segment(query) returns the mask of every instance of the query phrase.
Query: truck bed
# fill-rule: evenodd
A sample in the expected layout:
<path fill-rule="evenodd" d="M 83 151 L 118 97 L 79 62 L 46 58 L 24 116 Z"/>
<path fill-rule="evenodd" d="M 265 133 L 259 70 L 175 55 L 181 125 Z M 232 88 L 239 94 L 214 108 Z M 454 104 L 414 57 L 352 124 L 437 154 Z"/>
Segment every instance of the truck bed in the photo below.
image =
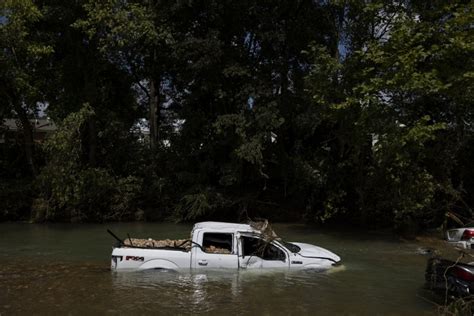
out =
<path fill-rule="evenodd" d="M 123 241 L 122 247 L 127 248 L 139 248 L 173 250 L 190 251 L 193 243 L 189 240 L 183 239 L 170 240 L 172 239 L 159 240 L 155 240 L 151 239 L 128 238 Z M 204 251 L 208 253 L 225 254 L 230 254 L 230 250 L 214 246 L 204 247 Z"/>
<path fill-rule="evenodd" d="M 150 239 L 128 238 L 123 241 L 122 247 L 131 248 L 144 248 L 165 249 L 169 249 L 176 248 L 176 250 L 182 250 L 189 251 L 192 244 L 190 240 L 182 239 L 171 240 L 171 239 L 160 240 L 156 240 L 149 238 Z"/>

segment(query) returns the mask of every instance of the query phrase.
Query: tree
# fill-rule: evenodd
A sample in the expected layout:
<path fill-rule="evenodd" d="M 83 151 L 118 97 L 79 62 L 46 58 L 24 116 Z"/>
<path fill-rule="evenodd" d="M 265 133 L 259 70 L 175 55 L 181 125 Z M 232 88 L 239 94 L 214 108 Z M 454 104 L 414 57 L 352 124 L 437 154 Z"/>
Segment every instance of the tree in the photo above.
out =
<path fill-rule="evenodd" d="M 103 2 L 90 1 L 83 5 L 88 17 L 77 21 L 75 25 L 86 32 L 91 40 L 97 40 L 103 56 L 114 63 L 134 78 L 134 82 L 144 96 L 148 104 L 149 114 L 150 142 L 152 149 L 156 148 L 160 140 L 159 133 L 161 122 L 161 111 L 166 100 L 163 94 L 163 88 L 166 84 L 167 78 L 165 63 L 167 56 L 169 43 L 173 40 L 167 28 L 166 15 L 168 3 L 161 4 L 150 1 L 124 1 L 111 0 Z"/>
<path fill-rule="evenodd" d="M 45 101 L 42 91 L 44 84 L 42 76 L 48 66 L 47 58 L 51 55 L 53 49 L 49 44 L 46 37 L 35 28 L 44 16 L 32 0 L 12 1 L 7 0 L 0 3 L 0 83 L 0 96 L 3 101 L 0 110 L 0 117 L 9 116 L 14 113 L 18 119 L 23 131 L 23 139 L 24 151 L 30 171 L 34 177 L 37 173 L 37 168 L 34 157 L 33 130 L 29 119 L 36 113 L 38 104 Z"/>
<path fill-rule="evenodd" d="M 81 135 L 90 118 L 95 115 L 94 110 L 86 103 L 79 111 L 69 114 L 59 125 L 58 130 L 43 144 L 47 162 L 37 180 L 37 184 L 40 195 L 36 201 L 32 220 L 37 221 L 74 221 L 72 222 L 123 220 L 129 220 L 134 218 L 137 205 L 137 198 L 141 188 L 141 182 L 139 178 L 130 175 L 122 177 L 114 174 L 112 168 L 100 168 L 83 163 L 83 147 L 84 140 Z"/>
<path fill-rule="evenodd" d="M 335 206 L 331 195 L 327 197 L 332 204 L 325 207 L 324 211 L 315 213 L 324 218 L 332 214 L 350 210 L 352 214 L 360 214 L 362 221 L 367 221 L 370 215 L 378 214 L 377 219 L 389 223 L 393 221 L 403 226 L 410 222 L 420 222 L 440 223 L 444 213 L 462 194 L 454 185 L 452 172 L 456 158 L 456 140 L 450 136 L 455 130 L 464 129 L 452 113 L 462 114 L 467 124 L 472 118 L 469 103 L 458 89 L 472 85 L 468 80 L 472 67 L 472 58 L 467 57 L 473 47 L 466 21 L 472 21 L 472 4 L 459 3 L 449 6 L 441 5 L 432 7 L 429 11 L 418 10 L 415 5 L 401 4 L 391 17 L 385 37 L 357 36 L 349 35 L 351 42 L 358 45 L 349 49 L 344 60 L 332 57 L 322 48 L 314 49 L 315 62 L 309 81 L 315 104 L 324 119 L 323 124 L 331 126 L 336 133 L 333 141 L 328 137 L 328 152 L 338 154 L 329 160 L 331 164 L 325 177 L 330 183 L 332 178 L 344 179 L 334 189 L 337 197 Z M 382 4 L 375 4 L 380 16 L 388 14 Z M 459 67 L 457 60 L 467 60 L 466 67 Z M 365 7 L 371 15 L 373 3 Z M 454 108 L 467 110 L 459 112 Z"/>

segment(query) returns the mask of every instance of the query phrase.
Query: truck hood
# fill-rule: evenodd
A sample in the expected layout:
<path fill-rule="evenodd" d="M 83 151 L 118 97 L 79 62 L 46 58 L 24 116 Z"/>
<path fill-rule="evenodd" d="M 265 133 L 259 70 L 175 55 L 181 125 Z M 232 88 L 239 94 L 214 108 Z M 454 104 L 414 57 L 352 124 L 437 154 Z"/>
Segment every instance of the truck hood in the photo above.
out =
<path fill-rule="evenodd" d="M 303 243 L 291 242 L 292 244 L 297 245 L 301 250 L 297 253 L 300 255 L 304 257 L 312 258 L 316 258 L 327 259 L 334 262 L 335 263 L 337 263 L 342 260 L 339 256 L 328 250 L 324 248 L 309 244 Z"/>

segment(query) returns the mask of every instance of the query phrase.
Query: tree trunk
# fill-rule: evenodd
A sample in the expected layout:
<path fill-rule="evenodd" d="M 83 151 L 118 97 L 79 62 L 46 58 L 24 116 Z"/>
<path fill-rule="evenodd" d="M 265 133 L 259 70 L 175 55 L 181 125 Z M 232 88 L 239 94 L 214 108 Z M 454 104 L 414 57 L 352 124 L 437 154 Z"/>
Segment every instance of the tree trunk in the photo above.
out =
<path fill-rule="evenodd" d="M 97 105 L 100 104 L 100 94 L 99 90 L 98 85 L 99 70 L 95 68 L 93 62 L 85 60 L 86 66 L 81 69 L 83 69 L 84 85 L 84 101 L 88 103 L 94 110 Z M 87 161 L 89 166 L 93 168 L 97 166 L 97 125 L 96 116 L 95 114 L 89 117 L 85 123 L 87 124 L 87 130 L 84 131 L 85 141 L 86 139 Z"/>
<path fill-rule="evenodd" d="M 158 133 L 159 129 L 159 114 L 160 116 L 159 109 L 159 80 L 152 79 L 150 81 L 150 94 L 149 115 L 150 137 L 150 145 L 152 149 L 155 149 L 157 145 L 159 137 Z"/>
<path fill-rule="evenodd" d="M 96 122 L 95 117 L 91 117 L 88 122 L 88 139 L 89 149 L 88 156 L 89 164 L 92 168 L 96 166 L 97 146 L 97 133 Z"/>
<path fill-rule="evenodd" d="M 26 159 L 28 165 L 33 176 L 36 177 L 37 173 L 36 167 L 34 159 L 34 145 L 33 128 L 28 118 L 26 110 L 17 102 L 14 107 L 22 126 L 23 134 L 23 142 Z"/>

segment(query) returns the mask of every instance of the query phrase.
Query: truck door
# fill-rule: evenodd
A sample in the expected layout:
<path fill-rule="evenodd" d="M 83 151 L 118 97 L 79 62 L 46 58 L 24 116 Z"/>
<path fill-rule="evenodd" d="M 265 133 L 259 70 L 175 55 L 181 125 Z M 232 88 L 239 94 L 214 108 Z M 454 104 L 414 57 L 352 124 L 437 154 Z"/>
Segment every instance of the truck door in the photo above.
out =
<path fill-rule="evenodd" d="M 265 268 L 289 268 L 288 253 L 283 248 L 276 244 L 271 242 L 267 242 L 257 236 L 247 235 L 240 235 L 239 238 L 240 249 L 239 264 L 240 268 L 246 269 Z"/>
<path fill-rule="evenodd" d="M 238 269 L 238 260 L 236 242 L 234 234 L 230 233 L 204 232 L 199 232 L 198 239 L 202 248 L 196 247 L 193 248 L 193 268 L 202 269 L 206 268 L 210 269 L 219 268 L 231 268 Z"/>

